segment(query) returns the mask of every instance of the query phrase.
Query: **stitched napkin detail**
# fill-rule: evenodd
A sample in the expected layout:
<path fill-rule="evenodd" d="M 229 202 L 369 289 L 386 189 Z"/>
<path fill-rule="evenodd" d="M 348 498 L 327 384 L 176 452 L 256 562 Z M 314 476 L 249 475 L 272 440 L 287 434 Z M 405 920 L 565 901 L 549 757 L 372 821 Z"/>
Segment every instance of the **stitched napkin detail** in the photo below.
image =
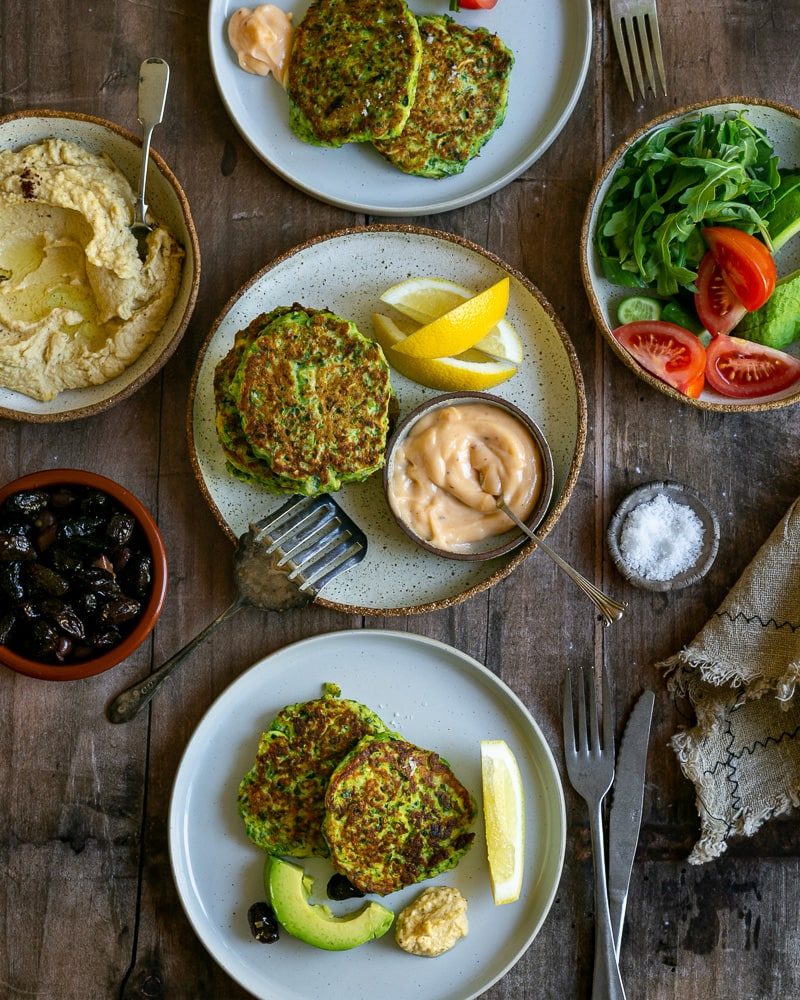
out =
<path fill-rule="evenodd" d="M 767 820 L 800 804 L 800 557 L 800 499 L 792 505 L 708 623 L 685 649 L 662 664 L 672 695 L 688 697 L 698 720 L 693 728 L 676 733 L 671 741 L 684 773 L 695 785 L 702 835 L 688 859 L 692 863 L 703 863 L 724 853 L 730 835 L 751 836 Z"/>

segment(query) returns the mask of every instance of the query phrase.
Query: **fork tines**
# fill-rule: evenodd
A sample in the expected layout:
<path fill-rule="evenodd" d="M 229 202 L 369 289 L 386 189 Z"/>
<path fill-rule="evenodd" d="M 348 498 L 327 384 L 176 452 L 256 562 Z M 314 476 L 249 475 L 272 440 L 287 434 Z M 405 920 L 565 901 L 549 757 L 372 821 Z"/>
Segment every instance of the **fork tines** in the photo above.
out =
<path fill-rule="evenodd" d="M 611 0 L 610 13 L 614 35 L 625 81 L 632 100 L 635 98 L 630 66 L 631 62 L 642 97 L 646 97 L 640 54 L 644 61 L 647 78 L 651 89 L 655 95 L 656 86 L 653 62 L 654 57 L 663 93 L 667 93 L 661 41 L 655 0 Z"/>
<path fill-rule="evenodd" d="M 332 578 L 363 559 L 367 546 L 366 537 L 330 496 L 324 495 L 316 497 L 295 497 L 273 514 L 258 521 L 254 527 L 258 529 L 255 541 L 266 546 L 266 551 L 277 555 L 276 568 L 289 568 L 288 579 L 296 583 L 300 590 L 315 595 Z"/>

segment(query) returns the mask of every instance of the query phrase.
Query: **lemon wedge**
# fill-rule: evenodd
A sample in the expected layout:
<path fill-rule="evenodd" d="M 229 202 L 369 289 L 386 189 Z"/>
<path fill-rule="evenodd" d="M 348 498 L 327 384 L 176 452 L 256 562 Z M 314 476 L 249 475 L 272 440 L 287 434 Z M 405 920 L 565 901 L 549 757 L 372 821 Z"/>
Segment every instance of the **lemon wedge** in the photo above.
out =
<path fill-rule="evenodd" d="M 494 360 L 477 350 L 469 350 L 456 357 L 446 357 L 435 359 L 419 359 L 410 357 L 397 351 L 395 347 L 406 339 L 406 333 L 390 318 L 382 314 L 372 314 L 374 337 L 384 351 L 388 362 L 393 369 L 415 382 L 442 391 L 486 391 L 513 376 L 517 369 L 513 364 Z"/>
<path fill-rule="evenodd" d="M 508 278 L 504 278 L 488 289 L 462 303 L 416 331 L 397 346 L 396 350 L 411 357 L 423 359 L 431 359 L 456 356 L 473 347 L 504 317 L 508 304 L 510 283 Z"/>
<path fill-rule="evenodd" d="M 381 296 L 381 301 L 393 307 L 401 314 L 421 324 L 428 324 L 475 296 L 475 291 L 448 280 L 435 277 L 417 277 L 408 279 L 389 288 Z M 510 322 L 503 317 L 474 347 L 495 358 L 510 361 L 517 365 L 522 363 L 524 351 L 522 340 Z"/>
<path fill-rule="evenodd" d="M 522 781 L 517 761 L 504 740 L 487 740 L 481 742 L 481 769 L 487 848 L 493 898 L 496 905 L 513 902 L 520 898 L 524 863 L 524 798 Z"/>

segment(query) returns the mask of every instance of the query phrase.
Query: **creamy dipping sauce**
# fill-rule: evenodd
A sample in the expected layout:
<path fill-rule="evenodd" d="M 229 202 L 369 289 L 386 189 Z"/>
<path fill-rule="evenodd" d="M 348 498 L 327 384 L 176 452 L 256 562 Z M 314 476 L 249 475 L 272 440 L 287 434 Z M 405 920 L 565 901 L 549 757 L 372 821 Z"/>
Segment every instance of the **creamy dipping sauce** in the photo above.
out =
<path fill-rule="evenodd" d="M 530 516 L 541 493 L 543 480 L 543 463 L 540 449 L 528 428 L 509 412 L 498 406 L 484 403 L 463 403 L 436 409 L 419 420 L 397 448 L 389 471 L 388 498 L 393 511 L 418 537 L 443 550 L 457 552 L 469 551 L 474 543 L 509 531 L 513 526 L 509 518 L 496 507 L 496 497 L 502 495 L 509 507 L 524 521 Z"/>
<path fill-rule="evenodd" d="M 228 39 L 237 56 L 238 63 L 241 68 L 255 75 L 266 76 L 272 73 L 281 85 L 285 86 L 293 38 L 292 15 L 271 4 L 263 4 L 251 9 L 243 6 L 233 13 L 228 23 Z"/>

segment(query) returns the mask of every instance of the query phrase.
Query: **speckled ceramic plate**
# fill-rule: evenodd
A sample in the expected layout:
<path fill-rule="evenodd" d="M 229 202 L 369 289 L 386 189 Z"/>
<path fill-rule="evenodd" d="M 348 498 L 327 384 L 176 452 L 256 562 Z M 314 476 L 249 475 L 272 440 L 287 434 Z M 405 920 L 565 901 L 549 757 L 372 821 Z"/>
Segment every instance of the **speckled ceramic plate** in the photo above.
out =
<path fill-rule="evenodd" d="M 706 387 L 699 399 L 690 399 L 645 371 L 613 337 L 612 329 L 617 326 L 616 309 L 621 299 L 636 292 L 610 284 L 604 276 L 593 240 L 598 213 L 615 171 L 628 148 L 645 134 L 656 128 L 699 113 L 710 113 L 720 117 L 727 111 L 747 110 L 752 122 L 766 132 L 779 157 L 781 168 L 800 168 L 800 110 L 758 98 L 737 97 L 716 99 L 684 107 L 659 117 L 645 124 L 619 146 L 604 165 L 592 191 L 584 218 L 581 239 L 581 264 L 584 283 L 595 319 L 611 348 L 624 364 L 650 385 L 679 402 L 703 409 L 725 412 L 758 411 L 783 407 L 800 401 L 800 387 L 796 385 L 780 393 L 751 400 L 725 397 Z M 800 267 L 800 237 L 795 237 L 784 245 L 776 255 L 779 276 L 789 274 Z M 790 353 L 800 356 L 800 343 L 789 348 Z"/>
<path fill-rule="evenodd" d="M 359 629 L 323 635 L 287 647 L 261 661 L 231 684 L 206 713 L 188 744 L 175 779 L 169 813 L 169 849 L 173 873 L 184 909 L 203 945 L 230 976 L 261 1000 L 318 1000 L 323 997 L 373 1000 L 377 990 L 383 1000 L 469 1000 L 483 993 L 516 963 L 538 932 L 554 899 L 563 863 L 566 825 L 563 793 L 553 756 L 536 722 L 513 692 L 477 661 L 440 642 L 404 633 Z M 456 868 L 424 884 L 457 886 L 468 901 L 469 936 L 436 960 L 410 956 L 396 946 L 392 930 L 379 940 L 347 952 L 323 952 L 283 934 L 275 945 L 258 944 L 249 934 L 247 907 L 266 896 L 263 885 L 264 854 L 246 839 L 235 801 L 239 781 L 252 763 L 260 733 L 284 705 L 320 696 L 323 682 L 339 683 L 343 696 L 367 704 L 407 739 L 442 754 L 479 805 L 475 843 Z M 525 867 L 522 898 L 516 903 L 495 907 L 491 897 L 481 804 L 480 739 L 505 739 L 518 760 L 523 781 L 526 815 Z M 302 864 L 317 880 L 314 901 L 326 901 L 337 914 L 361 905 L 359 901 L 332 904 L 324 898 L 331 867 L 317 859 Z M 421 885 L 386 896 L 384 903 L 396 913 L 419 894 Z"/>
<path fill-rule="evenodd" d="M 158 153 L 151 149 L 151 167 L 148 172 L 147 187 L 148 202 L 153 217 L 166 225 L 184 248 L 186 254 L 177 296 L 160 332 L 140 356 L 119 376 L 101 385 L 61 392 L 54 400 L 42 402 L 0 386 L 0 417 L 36 422 L 54 422 L 91 416 L 127 398 L 156 374 L 176 350 L 191 317 L 197 295 L 200 273 L 200 249 L 187 199 L 177 179 Z M 16 149 L 51 137 L 72 141 L 95 153 L 109 156 L 130 181 L 133 191 L 137 190 L 142 141 L 132 133 L 108 121 L 82 114 L 47 110 L 18 112 L 0 119 L 0 149 Z"/>
<path fill-rule="evenodd" d="M 485 197 L 511 181 L 543 153 L 564 127 L 576 104 L 587 73 L 592 33 L 590 0 L 502 0 L 493 10 L 461 11 L 453 17 L 469 27 L 483 26 L 500 35 L 516 56 L 510 80 L 508 113 L 503 125 L 461 175 L 444 179 L 416 178 L 392 168 L 368 143 L 350 144 L 335 150 L 302 143 L 289 129 L 287 96 L 274 80 L 253 76 L 240 69 L 227 39 L 226 27 L 229 15 L 241 5 L 237 0 L 211 0 L 209 7 L 209 42 L 212 66 L 219 92 L 236 127 L 255 152 L 277 173 L 300 189 L 331 204 L 371 214 L 397 216 L 422 215 L 450 210 Z M 416 0 L 411 6 L 416 14 L 447 14 L 447 0 Z M 298 24 L 309 5 L 308 0 L 284 0 L 278 5 L 293 14 Z"/>
<path fill-rule="evenodd" d="M 379 296 L 386 288 L 410 276 L 444 276 L 470 288 L 482 290 L 508 274 L 512 282 L 507 316 L 524 340 L 525 358 L 516 375 L 491 391 L 527 412 L 538 424 L 550 445 L 554 466 L 554 492 L 550 509 L 539 529 L 543 536 L 551 530 L 574 488 L 585 444 L 586 406 L 581 375 L 572 344 L 549 304 L 529 281 L 487 251 L 453 235 L 403 226 L 378 226 L 332 233 L 293 249 L 260 271 L 233 297 L 215 323 L 201 351 L 190 390 L 189 413 L 190 457 L 201 488 L 220 524 L 233 540 L 284 501 L 228 474 L 214 427 L 213 371 L 232 345 L 235 334 L 261 313 L 296 301 L 313 308 L 326 308 L 353 321 L 369 336 L 372 312 L 380 306 Z M 379 474 L 362 483 L 348 485 L 335 496 L 370 539 L 366 559 L 329 583 L 318 602 L 352 614 L 411 613 L 431 610 L 461 601 L 507 575 L 532 549 L 529 544 L 500 559 L 481 563 L 460 563 L 424 551 L 401 531 L 388 511 Z M 392 372 L 402 418 L 423 401 L 438 394 Z"/>

